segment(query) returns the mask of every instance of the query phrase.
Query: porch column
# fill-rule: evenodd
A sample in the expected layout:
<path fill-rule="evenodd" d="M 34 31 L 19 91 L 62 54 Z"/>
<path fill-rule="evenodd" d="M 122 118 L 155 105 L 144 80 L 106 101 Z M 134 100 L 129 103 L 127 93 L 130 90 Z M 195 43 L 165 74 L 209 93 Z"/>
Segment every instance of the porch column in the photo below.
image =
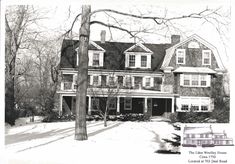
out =
<path fill-rule="evenodd" d="M 117 114 L 120 114 L 120 97 L 118 95 L 117 100 Z"/>
<path fill-rule="evenodd" d="M 88 113 L 90 116 L 91 112 L 91 96 L 89 94 L 88 98 L 89 96 L 88 101 Z"/>
<path fill-rule="evenodd" d="M 59 115 L 62 115 L 62 109 L 63 101 L 63 97 L 60 93 L 60 100 L 58 101 L 60 101 L 59 105 L 60 103 L 59 110 Z"/>
<path fill-rule="evenodd" d="M 172 99 L 172 108 L 171 112 L 174 113 L 174 96 Z"/>
<path fill-rule="evenodd" d="M 147 97 L 145 97 L 144 100 L 144 113 L 147 113 L 148 110 L 147 107 L 148 109 L 147 104 Z"/>

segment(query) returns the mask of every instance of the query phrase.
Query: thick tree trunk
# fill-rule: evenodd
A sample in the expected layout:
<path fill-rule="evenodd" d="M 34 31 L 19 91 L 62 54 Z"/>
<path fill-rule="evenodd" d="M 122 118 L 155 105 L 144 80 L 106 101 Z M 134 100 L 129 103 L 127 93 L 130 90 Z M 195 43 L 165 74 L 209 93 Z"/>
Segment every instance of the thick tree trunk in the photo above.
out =
<path fill-rule="evenodd" d="M 78 74 L 77 78 L 78 86 L 76 96 L 76 111 L 75 132 L 75 140 L 86 140 L 88 139 L 86 125 L 86 104 L 87 86 L 88 66 L 88 47 L 89 43 L 90 27 L 90 17 L 91 7 L 88 5 L 83 5 L 82 8 L 82 18 L 80 30 L 79 43 L 79 59 Z"/>

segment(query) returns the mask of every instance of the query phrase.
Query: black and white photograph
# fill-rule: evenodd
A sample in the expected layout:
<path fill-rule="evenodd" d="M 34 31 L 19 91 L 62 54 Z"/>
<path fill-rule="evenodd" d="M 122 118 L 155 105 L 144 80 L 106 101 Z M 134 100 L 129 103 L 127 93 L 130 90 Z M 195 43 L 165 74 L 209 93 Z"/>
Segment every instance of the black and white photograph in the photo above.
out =
<path fill-rule="evenodd" d="M 1 99 L 2 113 L 2 138 L 4 158 L 0 162 L 12 164 L 39 164 L 108 163 L 170 163 L 178 161 L 180 163 L 222 163 L 231 164 L 235 160 L 231 158 L 234 150 L 233 134 L 228 138 L 224 130 L 217 133 L 225 139 L 218 144 L 212 127 L 218 125 L 229 131 L 235 128 L 231 126 L 234 119 L 230 97 L 232 93 L 232 21 L 232 2 L 228 0 L 204 0 L 192 1 L 154 0 L 126 2 L 110 1 L 53 1 L 32 1 L 2 0 L 1 5 L 1 76 L 2 80 L 1 87 L 2 95 Z M 220 159 L 221 153 L 208 156 L 203 152 L 201 156 L 197 148 L 204 150 L 205 147 L 216 148 L 222 145 L 228 145 L 223 150 L 227 155 Z M 207 140 L 191 138 L 186 136 L 197 135 L 204 136 L 204 132 Z M 187 159 L 194 154 L 195 160 Z"/>

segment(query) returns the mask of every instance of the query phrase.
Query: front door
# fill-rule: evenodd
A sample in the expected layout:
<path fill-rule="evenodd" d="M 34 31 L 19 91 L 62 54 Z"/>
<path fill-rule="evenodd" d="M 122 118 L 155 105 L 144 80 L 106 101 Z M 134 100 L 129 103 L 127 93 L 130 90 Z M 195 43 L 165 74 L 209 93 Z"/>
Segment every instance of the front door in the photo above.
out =
<path fill-rule="evenodd" d="M 171 106 L 172 100 L 170 99 L 158 98 L 154 98 L 152 101 L 152 116 L 160 116 L 164 114 L 166 112 L 171 112 Z"/>

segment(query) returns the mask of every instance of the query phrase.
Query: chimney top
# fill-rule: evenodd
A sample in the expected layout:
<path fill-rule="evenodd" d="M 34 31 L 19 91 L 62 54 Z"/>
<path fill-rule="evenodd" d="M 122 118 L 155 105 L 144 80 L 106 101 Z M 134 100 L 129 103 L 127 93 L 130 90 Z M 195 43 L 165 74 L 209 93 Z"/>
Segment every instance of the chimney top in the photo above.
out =
<path fill-rule="evenodd" d="M 100 34 L 101 38 L 101 43 L 103 43 L 104 45 L 106 38 L 106 31 L 104 30 L 102 30 Z"/>
<path fill-rule="evenodd" d="M 171 35 L 171 44 L 175 45 L 176 44 L 180 42 L 180 35 Z"/>

